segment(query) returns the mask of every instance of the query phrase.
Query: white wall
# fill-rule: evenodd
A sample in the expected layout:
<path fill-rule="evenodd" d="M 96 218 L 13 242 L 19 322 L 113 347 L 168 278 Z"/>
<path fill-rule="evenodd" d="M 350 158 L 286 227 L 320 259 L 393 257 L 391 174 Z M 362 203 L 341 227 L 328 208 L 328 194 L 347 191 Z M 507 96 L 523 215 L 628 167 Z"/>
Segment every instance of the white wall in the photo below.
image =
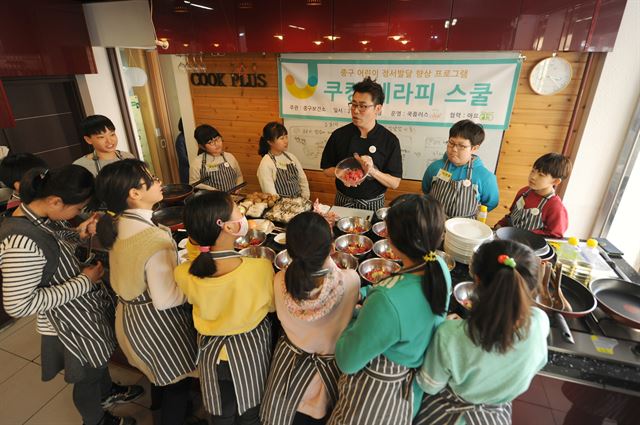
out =
<path fill-rule="evenodd" d="M 102 47 L 92 47 L 97 70 L 97 74 L 91 74 L 77 75 L 76 78 L 80 91 L 84 107 L 87 115 L 92 115 L 97 114 L 106 116 L 111 119 L 115 126 L 118 139 L 118 149 L 124 151 L 130 151 L 127 142 L 127 136 L 124 127 L 121 110 L 118 101 L 111 71 L 109 65 L 106 49 Z"/>
<path fill-rule="evenodd" d="M 613 52 L 607 54 L 581 138 L 579 150 L 564 198 L 564 202 L 569 214 L 570 226 L 565 236 L 577 236 L 583 239 L 594 235 L 600 230 L 594 228 L 595 220 L 606 191 L 640 93 L 640 0 L 628 0 Z"/>

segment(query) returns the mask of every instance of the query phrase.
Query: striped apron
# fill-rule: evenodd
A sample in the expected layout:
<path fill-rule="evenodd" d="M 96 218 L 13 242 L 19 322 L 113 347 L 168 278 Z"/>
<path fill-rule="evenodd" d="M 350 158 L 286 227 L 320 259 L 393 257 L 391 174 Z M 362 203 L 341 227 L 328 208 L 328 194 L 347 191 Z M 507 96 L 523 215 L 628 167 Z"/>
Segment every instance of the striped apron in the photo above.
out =
<path fill-rule="evenodd" d="M 375 358 L 362 370 L 352 375 L 341 375 L 338 384 L 339 398 L 335 408 L 329 420 L 327 425 L 407 425 L 411 423 L 413 412 L 413 393 L 412 382 L 414 375 L 414 370 L 394 362 L 381 355 Z"/>
<path fill-rule="evenodd" d="M 125 334 L 136 355 L 146 364 L 153 374 L 156 380 L 155 385 L 162 386 L 172 383 L 179 377 L 195 370 L 197 353 L 196 334 L 191 313 L 185 305 L 159 311 L 154 307 L 148 289 L 133 300 L 119 299 L 123 306 L 123 326 Z M 123 217 L 139 221 L 154 227 L 158 227 L 144 218 L 132 213 L 122 213 Z"/>
<path fill-rule="evenodd" d="M 329 395 L 330 401 L 329 412 L 338 399 L 338 380 L 340 376 L 340 371 L 336 363 L 334 355 L 320 355 L 303 351 L 292 343 L 284 334 L 276 346 L 261 408 L 260 415 L 263 425 L 291 425 L 300 402 L 314 376 L 318 373 Z"/>
<path fill-rule="evenodd" d="M 467 425 L 510 425 L 512 409 L 510 402 L 496 405 L 482 404 L 470 404 L 454 394 L 451 388 L 447 387 L 439 393 L 435 395 L 430 395 L 425 393 L 418 414 L 413 421 L 413 425 L 455 425 L 463 416 Z"/>
<path fill-rule="evenodd" d="M 237 172 L 226 159 L 223 152 L 222 155 L 223 162 L 214 167 L 215 168 L 208 169 L 206 161 L 208 153 L 203 152 L 201 167 L 201 178 L 206 179 L 202 182 L 221 191 L 227 191 L 237 185 Z"/>
<path fill-rule="evenodd" d="M 480 204 L 478 200 L 478 185 L 472 183 L 472 169 L 475 158 L 471 158 L 467 171 L 466 179 L 456 181 L 452 180 L 446 181 L 437 176 L 433 176 L 430 194 L 436 199 L 441 202 L 444 208 L 446 216 L 450 218 L 458 217 L 475 218 Z M 447 170 L 450 161 L 446 160 L 444 165 L 443 170 Z"/>
<path fill-rule="evenodd" d="M 513 210 L 510 215 L 510 221 L 513 226 L 527 230 L 535 230 L 543 228 L 544 226 L 542 219 L 542 211 L 544 206 L 551 197 L 555 195 L 555 191 L 542 198 L 537 207 L 531 208 L 524 208 L 525 199 L 531 191 L 531 189 L 529 189 L 523 193 L 516 203 Z M 517 204 L 521 203 L 522 207 Z"/>
<path fill-rule="evenodd" d="M 366 200 L 354 198 L 345 195 L 337 190 L 334 203 L 336 206 L 340 206 L 350 208 L 354 208 L 375 211 L 379 209 L 384 207 L 385 197 L 385 193 L 382 194 L 372 199 Z"/>
<path fill-rule="evenodd" d="M 297 197 L 301 196 L 301 189 L 299 181 L 299 172 L 297 166 L 285 152 L 282 154 L 291 162 L 287 163 L 285 168 L 282 168 L 282 165 L 279 165 L 274 156 L 270 153 L 267 153 L 274 163 L 276 167 L 275 187 L 277 194 L 283 197 Z"/>
<path fill-rule="evenodd" d="M 97 154 L 94 149 L 94 151 L 92 157 L 93 162 L 97 172 L 97 174 L 99 174 L 101 170 L 101 166 L 99 162 L 99 158 Z M 115 152 L 118 161 L 123 159 L 122 154 L 117 149 Z"/>
<path fill-rule="evenodd" d="M 64 346 L 83 366 L 87 365 L 94 368 L 104 367 L 107 363 L 116 347 L 116 341 L 114 329 L 114 304 L 104 284 L 100 283 L 95 285 L 91 291 L 72 300 L 58 307 L 48 310 L 45 314 Z M 60 255 L 57 269 L 50 281 L 50 286 L 61 284 L 80 274 L 80 270 L 78 261 L 74 254 L 77 243 L 72 241 L 78 234 L 64 229 L 68 226 L 66 222 L 54 222 L 37 217 L 24 203 L 21 206 L 27 218 L 37 227 L 50 234 L 55 238 L 60 249 Z"/>

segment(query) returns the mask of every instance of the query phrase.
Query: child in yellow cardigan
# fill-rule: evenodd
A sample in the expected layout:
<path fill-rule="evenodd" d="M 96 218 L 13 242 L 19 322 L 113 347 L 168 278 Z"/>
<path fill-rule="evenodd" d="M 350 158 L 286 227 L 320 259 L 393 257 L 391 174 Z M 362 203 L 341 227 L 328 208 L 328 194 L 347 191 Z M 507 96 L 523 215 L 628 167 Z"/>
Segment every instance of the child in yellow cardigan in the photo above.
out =
<path fill-rule="evenodd" d="M 234 241 L 238 236 L 245 235 L 248 229 L 247 221 L 227 193 L 215 191 L 193 197 L 185 206 L 184 223 L 192 243 L 197 244 L 200 254 L 193 260 L 182 264 L 175 269 L 175 280 L 193 306 L 194 324 L 198 333 L 200 383 L 205 408 L 212 417 L 210 423 L 217 424 L 235 423 L 237 415 L 241 423 L 259 423 L 258 414 L 271 359 L 271 323 L 267 313 L 275 311 L 273 291 L 273 269 L 269 260 L 240 257 L 233 249 Z"/>

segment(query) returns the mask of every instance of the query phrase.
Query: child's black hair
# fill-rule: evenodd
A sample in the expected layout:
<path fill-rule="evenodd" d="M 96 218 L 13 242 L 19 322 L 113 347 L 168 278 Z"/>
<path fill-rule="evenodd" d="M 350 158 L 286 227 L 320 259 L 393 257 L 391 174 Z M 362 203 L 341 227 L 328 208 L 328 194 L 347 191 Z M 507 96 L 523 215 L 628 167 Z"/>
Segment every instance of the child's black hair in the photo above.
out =
<path fill-rule="evenodd" d="M 469 140 L 471 142 L 471 146 L 481 145 L 485 138 L 485 133 L 483 128 L 481 125 L 477 124 L 470 120 L 466 119 L 457 122 L 450 128 L 449 133 L 449 138 L 458 137 Z"/>
<path fill-rule="evenodd" d="M 528 331 L 531 311 L 531 294 L 537 283 L 539 259 L 529 247 L 514 241 L 496 240 L 481 245 L 472 258 L 471 272 L 479 281 L 475 290 L 476 299 L 471 308 L 467 321 L 468 333 L 472 341 L 488 352 L 494 350 L 500 353 L 508 352 L 517 340 L 525 338 Z M 501 254 L 512 258 L 516 264 L 515 269 L 498 261 Z"/>
<path fill-rule="evenodd" d="M 192 197 L 186 204 L 184 211 L 184 225 L 191 240 L 199 246 L 214 246 L 222 229 L 217 223 L 218 220 L 225 222 L 229 220 L 234 208 L 234 204 L 231 197 L 228 193 L 219 191 L 212 191 Z M 209 252 L 203 252 L 192 263 L 188 272 L 195 276 L 203 278 L 212 276 L 217 272 L 216 264 Z"/>
<path fill-rule="evenodd" d="M 20 197 L 22 202 L 27 204 L 35 200 L 45 199 L 50 196 L 56 196 L 60 198 L 64 204 L 69 205 L 79 204 L 91 199 L 94 194 L 95 188 L 93 175 L 85 168 L 81 166 L 71 164 L 59 168 L 51 169 L 43 169 L 35 168 L 28 171 L 23 177 L 20 182 Z"/>
<path fill-rule="evenodd" d="M 442 204 L 430 195 L 407 194 L 398 197 L 392 202 L 385 221 L 387 226 L 389 237 L 395 247 L 417 264 L 423 263 L 424 273 L 422 277 L 422 290 L 431 307 L 432 312 L 436 315 L 446 313 L 448 289 L 444 272 L 439 261 L 424 261 L 425 255 L 432 253 L 441 245 L 443 239 L 445 216 Z"/>
<path fill-rule="evenodd" d="M 353 85 L 353 93 L 368 93 L 371 95 L 372 101 L 374 105 L 382 105 L 385 100 L 385 96 L 384 91 L 381 85 L 374 80 L 373 81 L 368 75 L 364 80 Z"/>
<path fill-rule="evenodd" d="M 149 188 L 154 184 L 153 179 L 148 170 L 147 165 L 143 162 L 136 159 L 126 159 L 106 165 L 99 173 L 96 180 L 96 193 L 97 197 L 106 207 L 108 212 L 101 217 L 97 224 L 97 235 L 103 247 L 109 250 L 113 245 L 117 237 L 117 229 L 115 217 L 111 214 L 119 215 L 125 210 L 129 208 L 127 201 L 132 187 L 138 189 L 142 187 L 142 181 Z"/>
<path fill-rule="evenodd" d="M 14 185 L 19 182 L 26 172 L 34 168 L 46 169 L 47 165 L 44 160 L 30 153 L 17 153 L 15 154 L 11 154 L 4 158 L 0 164 L 0 181 L 9 188 L 14 189 Z"/>
<path fill-rule="evenodd" d="M 259 147 L 258 152 L 260 156 L 264 156 L 269 152 L 270 148 L 269 142 L 273 143 L 280 137 L 288 134 L 288 132 L 284 125 L 278 122 L 270 122 L 264 126 L 262 135 L 259 141 Z"/>
<path fill-rule="evenodd" d="M 320 215 L 314 212 L 304 212 L 294 217 L 287 226 L 286 249 L 292 260 L 285 273 L 285 285 L 288 293 L 296 300 L 306 300 L 309 294 L 316 286 L 316 279 L 312 274 L 320 270 L 330 253 L 332 244 L 332 236 L 331 229 L 327 221 Z"/>
<path fill-rule="evenodd" d="M 565 179 L 570 175 L 572 168 L 572 164 L 569 158 L 557 153 L 547 153 L 536 160 L 533 166 L 534 169 L 546 174 L 550 175 L 554 178 Z"/>
<path fill-rule="evenodd" d="M 115 131 L 115 127 L 113 123 L 110 119 L 105 116 L 101 115 L 90 115 L 85 118 L 81 123 L 81 134 L 86 137 L 89 137 L 95 135 L 100 134 L 106 131 L 106 130 Z"/>

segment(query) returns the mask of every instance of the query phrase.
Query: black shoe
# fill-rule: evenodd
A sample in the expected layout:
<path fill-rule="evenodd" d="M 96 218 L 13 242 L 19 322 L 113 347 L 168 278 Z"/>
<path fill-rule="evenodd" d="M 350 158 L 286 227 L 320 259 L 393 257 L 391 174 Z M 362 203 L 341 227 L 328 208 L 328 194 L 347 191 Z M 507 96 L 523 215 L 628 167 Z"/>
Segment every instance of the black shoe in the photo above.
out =
<path fill-rule="evenodd" d="M 119 417 L 115 416 L 108 412 L 106 412 L 105 415 L 99 425 L 136 425 L 136 419 L 129 417 Z"/>
<path fill-rule="evenodd" d="M 137 385 L 125 386 L 118 385 L 114 383 L 111 389 L 111 394 L 104 398 L 101 403 L 103 409 L 107 409 L 117 404 L 128 403 L 133 401 L 141 397 L 144 393 L 143 387 Z"/>

